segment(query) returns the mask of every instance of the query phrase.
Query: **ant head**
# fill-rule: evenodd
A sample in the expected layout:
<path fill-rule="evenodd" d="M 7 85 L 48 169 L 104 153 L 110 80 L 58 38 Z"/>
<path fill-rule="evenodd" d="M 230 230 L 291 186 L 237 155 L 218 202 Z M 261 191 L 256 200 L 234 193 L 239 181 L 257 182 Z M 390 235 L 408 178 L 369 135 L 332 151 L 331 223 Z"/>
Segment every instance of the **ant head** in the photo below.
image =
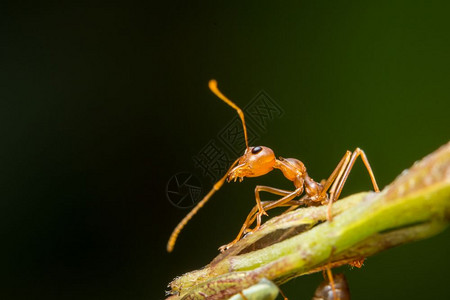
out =
<path fill-rule="evenodd" d="M 247 148 L 243 156 L 238 160 L 238 165 L 228 172 L 227 181 L 239 179 L 241 182 L 244 177 L 256 177 L 264 175 L 273 170 L 276 160 L 274 153 L 270 148 L 262 146 L 256 146 Z"/>

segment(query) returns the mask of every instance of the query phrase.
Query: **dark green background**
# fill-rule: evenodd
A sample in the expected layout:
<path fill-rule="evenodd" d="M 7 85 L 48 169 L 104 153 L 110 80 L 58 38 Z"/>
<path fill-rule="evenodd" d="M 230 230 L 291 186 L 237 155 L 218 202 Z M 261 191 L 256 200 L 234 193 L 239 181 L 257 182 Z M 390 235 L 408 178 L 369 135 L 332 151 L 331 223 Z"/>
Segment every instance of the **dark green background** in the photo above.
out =
<path fill-rule="evenodd" d="M 0 23 L 0 83 L 1 193 L 0 198 L 2 250 L 2 299 L 162 299 L 167 284 L 176 276 L 207 264 L 217 253 L 217 247 L 233 239 L 248 211 L 254 204 L 253 188 L 259 183 L 289 189 L 293 186 L 276 171 L 264 177 L 226 185 L 183 231 L 173 254 L 165 253 L 165 245 L 171 231 L 187 212 L 173 207 L 165 197 L 165 186 L 170 177 L 181 170 L 197 173 L 205 189 L 212 185 L 194 166 L 192 158 L 235 116 L 235 112 L 216 99 L 207 88 L 208 79 L 216 78 L 224 92 L 243 107 L 263 88 L 285 111 L 283 117 L 272 122 L 258 142 L 271 147 L 277 155 L 300 158 L 306 164 L 312 177 L 318 180 L 328 176 L 346 150 L 359 146 L 366 151 L 381 188 L 392 181 L 402 170 L 449 140 L 450 78 L 450 22 L 448 1 L 375 1 L 368 3 L 341 1 L 305 1 L 279 4 L 258 2 L 241 4 L 191 3 L 158 5 L 148 1 L 92 4 L 60 4 L 2 5 Z M 354 299 L 404 299 L 445 298 L 448 293 L 450 234 L 449 230 L 431 239 L 393 249 L 369 258 L 362 270 L 345 269 Z M 309 299 L 322 278 L 319 274 L 294 279 L 281 287 L 290 299 Z M 371 189 L 369 178 L 358 162 L 342 194 Z"/>

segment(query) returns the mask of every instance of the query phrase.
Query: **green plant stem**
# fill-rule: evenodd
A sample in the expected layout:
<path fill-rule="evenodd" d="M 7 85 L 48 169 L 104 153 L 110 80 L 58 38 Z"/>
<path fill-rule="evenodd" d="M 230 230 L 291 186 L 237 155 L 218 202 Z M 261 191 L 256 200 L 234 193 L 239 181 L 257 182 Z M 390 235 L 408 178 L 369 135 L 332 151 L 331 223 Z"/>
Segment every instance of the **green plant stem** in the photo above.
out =
<path fill-rule="evenodd" d="M 176 294 L 170 299 L 226 299 L 240 291 L 266 278 L 280 284 L 292 278 L 319 270 L 331 262 L 334 266 L 360 259 L 398 245 L 430 237 L 443 230 L 448 224 L 450 217 L 450 142 L 413 166 L 409 171 L 405 171 L 391 184 L 380 193 L 359 193 L 338 201 L 333 206 L 334 221 L 326 222 L 326 206 L 302 208 L 271 219 L 264 224 L 259 230 L 243 239 L 231 248 L 218 256 L 208 265 L 202 269 L 188 273 L 175 279 L 170 285 L 172 294 Z"/>

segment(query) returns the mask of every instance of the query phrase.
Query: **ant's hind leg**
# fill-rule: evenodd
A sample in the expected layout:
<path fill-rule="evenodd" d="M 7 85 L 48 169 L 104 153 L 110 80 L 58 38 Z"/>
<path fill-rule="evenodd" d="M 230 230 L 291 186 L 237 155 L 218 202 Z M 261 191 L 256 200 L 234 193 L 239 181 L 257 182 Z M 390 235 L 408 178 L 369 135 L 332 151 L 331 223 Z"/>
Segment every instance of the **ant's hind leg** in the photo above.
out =
<path fill-rule="evenodd" d="M 358 157 L 362 157 L 361 158 L 368 172 L 374 188 L 375 192 L 379 192 L 380 191 L 378 186 L 376 180 L 369 162 L 365 153 L 362 149 L 358 148 L 356 148 L 352 155 L 344 173 L 344 174 L 336 190 L 336 199 L 338 198 L 346 181 L 353 166 L 355 162 Z"/>
<path fill-rule="evenodd" d="M 368 172 L 374 188 L 375 192 L 379 192 L 380 191 L 376 182 L 376 180 L 369 162 L 366 155 L 362 149 L 356 148 L 354 152 L 348 151 L 338 166 L 340 169 L 331 188 L 329 192 L 330 197 L 329 198 L 327 213 L 327 217 L 330 222 L 332 220 L 331 209 L 332 203 L 336 201 L 339 197 L 342 191 L 343 187 L 356 160 L 360 156 Z M 349 155 L 351 152 L 351 156 Z"/>

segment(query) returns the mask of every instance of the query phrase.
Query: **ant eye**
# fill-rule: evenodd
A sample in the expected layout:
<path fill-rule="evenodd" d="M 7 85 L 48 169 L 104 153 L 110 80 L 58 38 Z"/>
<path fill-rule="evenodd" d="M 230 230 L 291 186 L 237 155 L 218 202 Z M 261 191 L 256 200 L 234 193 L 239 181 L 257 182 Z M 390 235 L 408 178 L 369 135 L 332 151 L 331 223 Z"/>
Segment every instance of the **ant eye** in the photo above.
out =
<path fill-rule="evenodd" d="M 256 154 L 260 152 L 262 149 L 262 147 L 258 146 L 254 147 L 252 149 L 252 154 Z"/>

